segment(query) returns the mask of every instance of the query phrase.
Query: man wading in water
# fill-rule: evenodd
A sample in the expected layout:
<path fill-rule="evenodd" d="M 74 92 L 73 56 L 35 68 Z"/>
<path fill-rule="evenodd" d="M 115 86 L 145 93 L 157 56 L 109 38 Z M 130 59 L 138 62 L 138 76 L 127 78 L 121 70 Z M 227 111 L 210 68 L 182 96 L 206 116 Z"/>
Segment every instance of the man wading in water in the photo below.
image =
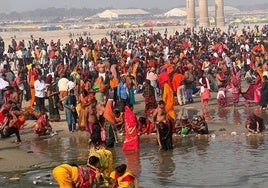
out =
<path fill-rule="evenodd" d="M 157 139 L 159 146 L 159 150 L 169 150 L 173 149 L 172 136 L 172 125 L 170 119 L 169 119 L 165 109 L 165 104 L 163 100 L 162 100 L 158 102 L 158 106 L 154 112 L 153 117 L 153 122 L 156 128 L 157 134 Z"/>

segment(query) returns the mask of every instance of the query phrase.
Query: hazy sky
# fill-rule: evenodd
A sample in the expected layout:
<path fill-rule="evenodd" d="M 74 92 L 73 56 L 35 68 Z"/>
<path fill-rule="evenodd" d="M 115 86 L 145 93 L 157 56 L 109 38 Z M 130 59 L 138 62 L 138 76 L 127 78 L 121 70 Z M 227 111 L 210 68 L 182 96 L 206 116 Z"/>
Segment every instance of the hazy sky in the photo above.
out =
<path fill-rule="evenodd" d="M 131 7 L 140 8 L 158 8 L 169 9 L 185 5 L 186 0 L 0 0 L 1 5 L 0 8 L 0 13 L 15 11 L 20 12 L 42 8 L 54 7 L 61 8 L 93 8 L 91 9 L 100 8 L 112 7 L 115 8 L 127 8 Z M 235 5 L 233 6 L 239 5 L 252 4 L 267 3 L 267 0 L 225 0 L 225 5 Z M 213 0 L 209 0 L 210 4 L 213 4 Z"/>

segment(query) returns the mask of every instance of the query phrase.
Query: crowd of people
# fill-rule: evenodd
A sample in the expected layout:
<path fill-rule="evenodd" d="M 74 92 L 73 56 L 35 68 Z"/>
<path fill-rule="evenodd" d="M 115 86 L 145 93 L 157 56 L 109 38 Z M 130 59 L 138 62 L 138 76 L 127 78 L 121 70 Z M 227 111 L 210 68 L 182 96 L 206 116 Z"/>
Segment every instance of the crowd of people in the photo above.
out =
<path fill-rule="evenodd" d="M 0 63 L 0 96 L 1 110 L 0 114 L 1 134 L 3 138 L 16 133 L 18 143 L 22 141 L 18 132 L 23 128 L 26 117 L 22 112 L 28 109 L 39 112 L 33 132 L 39 136 L 52 133 L 51 122 L 57 122 L 61 120 L 60 111 L 65 111 L 67 125 L 70 133 L 77 131 L 89 131 L 90 141 L 94 146 L 105 144 L 108 149 L 113 147 L 118 141 L 118 133 L 124 133 L 123 151 L 134 150 L 139 150 L 139 135 L 156 133 L 160 151 L 173 149 L 172 134 L 176 132 L 180 134 L 209 134 L 205 113 L 191 120 L 187 117 L 177 117 L 174 106 L 190 105 L 195 102 L 192 96 L 199 93 L 202 109 L 207 109 L 211 98 L 211 92 L 217 92 L 218 107 L 224 108 L 232 104 L 236 109 L 240 101 L 240 97 L 244 97 L 246 106 L 253 102 L 263 110 L 267 109 L 268 99 L 268 45 L 265 33 L 256 26 L 252 28 L 248 26 L 241 29 L 235 28 L 230 28 L 225 32 L 217 28 L 187 28 L 180 32 L 176 31 L 172 36 L 162 35 L 158 32 L 154 33 L 153 29 L 134 31 L 112 31 L 109 36 L 95 41 L 88 36 L 75 39 L 71 38 L 68 43 L 63 44 L 60 39 L 48 41 L 42 38 L 35 38 L 32 34 L 29 41 L 17 41 L 13 38 L 10 44 L 6 41 L 1 40 Z M 252 133 L 262 132 L 265 128 L 262 118 L 252 114 L 245 124 L 248 131 Z M 73 181 L 67 183 L 69 187 L 78 182 L 79 167 L 66 164 L 57 168 L 54 172 L 69 171 L 75 173 Z M 134 106 L 136 101 L 135 96 L 140 93 L 144 98 L 144 115 L 136 117 Z M 126 171 L 126 166 L 121 164 L 111 176 L 118 180 Z M 246 92 L 241 92 L 241 83 L 243 79 L 250 84 Z M 62 176 L 54 175 L 61 186 L 66 187 Z M 90 165 L 96 166 L 99 159 L 94 159 Z M 91 169 L 81 169 L 92 175 Z M 227 90 L 232 90 L 229 97 Z M 117 180 L 117 186 L 122 187 Z M 21 105 L 28 103 L 28 107 Z"/>

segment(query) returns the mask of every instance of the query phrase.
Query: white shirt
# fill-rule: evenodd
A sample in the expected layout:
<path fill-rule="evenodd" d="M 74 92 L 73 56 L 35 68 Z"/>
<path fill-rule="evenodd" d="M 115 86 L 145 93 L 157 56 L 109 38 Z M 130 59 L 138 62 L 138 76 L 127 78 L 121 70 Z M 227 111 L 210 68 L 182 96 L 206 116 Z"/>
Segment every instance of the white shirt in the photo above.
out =
<path fill-rule="evenodd" d="M 73 81 L 69 81 L 67 84 L 68 91 L 69 91 L 75 88 L 75 83 Z"/>
<path fill-rule="evenodd" d="M 40 80 L 36 80 L 34 83 L 35 95 L 36 97 L 43 98 L 45 97 L 45 91 L 46 85 L 44 81 L 45 80 L 38 81 Z"/>
<path fill-rule="evenodd" d="M 0 89 L 3 89 L 7 87 L 8 85 L 9 87 L 9 82 L 6 81 L 1 78 L 0 79 Z"/>
<path fill-rule="evenodd" d="M 69 81 L 68 79 L 63 77 L 64 78 L 59 79 L 58 84 L 59 91 L 67 91 L 68 90 L 68 86 L 67 85 Z"/>

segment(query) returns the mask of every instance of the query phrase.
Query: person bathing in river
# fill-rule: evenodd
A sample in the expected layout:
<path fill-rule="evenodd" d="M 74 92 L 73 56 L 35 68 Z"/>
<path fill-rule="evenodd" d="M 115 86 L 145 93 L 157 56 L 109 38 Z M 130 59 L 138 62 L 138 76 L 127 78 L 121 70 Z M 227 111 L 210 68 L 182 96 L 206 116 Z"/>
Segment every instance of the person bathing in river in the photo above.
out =
<path fill-rule="evenodd" d="M 260 117 L 254 114 L 252 115 L 251 115 L 247 118 L 245 127 L 248 131 L 250 133 L 260 133 L 264 131 L 265 129 L 264 121 L 263 118 Z"/>
<path fill-rule="evenodd" d="M 158 106 L 154 112 L 153 117 L 153 122 L 156 128 L 157 138 L 157 139 L 159 146 L 159 150 L 166 150 L 173 149 L 172 136 L 172 124 L 166 112 L 165 108 L 165 104 L 163 100 L 161 100 L 158 102 Z M 163 145 L 161 144 L 165 143 L 165 145 Z M 165 132 L 166 134 L 163 133 Z"/>

